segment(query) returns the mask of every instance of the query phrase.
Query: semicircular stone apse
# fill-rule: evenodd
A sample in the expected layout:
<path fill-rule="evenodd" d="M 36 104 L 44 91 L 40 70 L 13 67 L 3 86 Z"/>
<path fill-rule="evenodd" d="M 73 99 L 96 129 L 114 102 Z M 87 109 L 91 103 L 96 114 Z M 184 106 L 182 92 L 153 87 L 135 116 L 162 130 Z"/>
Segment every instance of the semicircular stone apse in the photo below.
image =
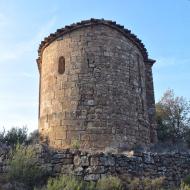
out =
<path fill-rule="evenodd" d="M 47 142 L 51 147 L 61 149 L 79 147 L 83 150 L 104 151 L 108 149 L 131 149 L 140 146 L 148 146 L 156 141 L 155 105 L 152 72 L 152 66 L 155 61 L 149 58 L 146 49 L 140 40 L 128 30 L 114 22 L 101 19 L 92 19 L 74 24 L 58 30 L 42 41 L 39 50 L 39 56 L 37 60 L 40 76 L 39 103 L 39 128 L 42 142 Z"/>

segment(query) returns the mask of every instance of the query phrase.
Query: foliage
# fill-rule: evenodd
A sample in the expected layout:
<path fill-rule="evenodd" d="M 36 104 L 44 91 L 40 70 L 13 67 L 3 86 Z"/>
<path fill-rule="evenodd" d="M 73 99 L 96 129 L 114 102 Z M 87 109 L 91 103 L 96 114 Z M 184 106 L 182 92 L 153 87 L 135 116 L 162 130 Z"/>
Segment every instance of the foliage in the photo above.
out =
<path fill-rule="evenodd" d="M 136 178 L 130 181 L 129 186 L 129 190 L 135 190 L 139 189 L 148 190 L 160 190 L 163 184 L 164 179 L 163 177 L 159 177 L 159 178 L 152 179 L 148 178 L 144 178 L 140 179 L 141 178 Z"/>
<path fill-rule="evenodd" d="M 185 185 L 189 185 L 190 187 L 190 175 L 186 176 L 183 180 L 183 182 Z"/>
<path fill-rule="evenodd" d="M 75 190 L 95 190 L 95 183 L 91 182 L 92 183 L 85 182 L 76 178 L 77 177 L 63 175 L 62 176 L 52 179 L 54 178 L 52 178 L 48 180 L 47 189 L 48 190 L 72 190 L 70 189 Z"/>
<path fill-rule="evenodd" d="M 186 184 L 183 182 L 182 181 L 180 188 L 180 190 L 190 190 L 190 185 Z"/>
<path fill-rule="evenodd" d="M 4 131 L 0 133 L 0 143 L 2 143 L 12 146 L 16 146 L 16 144 L 21 144 L 26 142 L 27 136 L 27 129 L 26 127 L 20 128 L 16 128 L 14 127 L 11 129 L 7 132 L 6 133 L 4 129 Z"/>
<path fill-rule="evenodd" d="M 1 133 L 0 131 L 0 143 L 4 143 L 5 132 L 5 128 Z"/>
<path fill-rule="evenodd" d="M 109 189 L 116 190 L 122 190 L 123 188 L 121 180 L 117 177 L 109 176 L 110 177 L 105 177 L 101 179 L 97 182 L 97 189 L 100 190 L 111 190 Z"/>
<path fill-rule="evenodd" d="M 75 139 L 73 139 L 71 143 L 71 147 L 74 149 L 79 149 L 80 148 L 80 144 L 79 140 Z"/>
<path fill-rule="evenodd" d="M 39 142 L 39 131 L 38 130 L 34 130 L 34 131 L 30 133 L 28 139 L 27 140 L 27 144 L 38 144 Z"/>
<path fill-rule="evenodd" d="M 181 97 L 175 97 L 173 90 L 167 90 L 164 94 L 162 98 L 156 105 L 156 117 L 158 125 L 158 137 L 160 141 L 169 141 L 174 143 L 178 141 L 183 140 L 185 141 L 186 134 L 190 131 L 189 126 L 190 128 L 190 104 L 185 98 Z"/>
<path fill-rule="evenodd" d="M 190 129 L 189 127 L 186 131 L 185 135 L 184 136 L 184 140 L 188 146 L 189 149 L 190 147 Z"/>
<path fill-rule="evenodd" d="M 99 180 L 97 183 L 93 182 L 86 182 L 77 178 L 73 176 L 72 176 L 63 175 L 56 178 L 50 178 L 48 181 L 47 187 L 42 189 L 45 190 L 122 190 L 122 184 L 119 178 L 115 177 L 105 177 Z M 35 190 L 37 190 L 36 188 Z"/>
<path fill-rule="evenodd" d="M 44 186 L 45 187 L 38 187 L 40 188 L 35 187 L 34 190 L 46 190 L 48 189 Z"/>
<path fill-rule="evenodd" d="M 15 181 L 21 183 L 22 183 L 27 186 L 28 186 L 28 189 L 33 189 L 33 188 L 39 181 L 43 181 L 44 177 L 47 175 L 42 167 L 38 166 L 36 152 L 34 148 L 30 146 L 27 147 L 22 145 L 17 145 L 15 149 L 12 153 L 12 155 L 10 161 L 9 160 L 10 168 L 8 173 L 8 177 L 10 181 Z"/>

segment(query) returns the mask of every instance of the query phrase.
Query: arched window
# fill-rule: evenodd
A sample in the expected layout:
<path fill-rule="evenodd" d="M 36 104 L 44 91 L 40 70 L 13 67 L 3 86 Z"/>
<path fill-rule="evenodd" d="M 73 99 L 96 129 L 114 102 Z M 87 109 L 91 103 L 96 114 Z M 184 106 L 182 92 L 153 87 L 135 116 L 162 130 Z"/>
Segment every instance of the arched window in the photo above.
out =
<path fill-rule="evenodd" d="M 59 74 L 63 74 L 65 71 L 65 59 L 62 55 L 59 59 L 58 68 L 58 72 Z"/>

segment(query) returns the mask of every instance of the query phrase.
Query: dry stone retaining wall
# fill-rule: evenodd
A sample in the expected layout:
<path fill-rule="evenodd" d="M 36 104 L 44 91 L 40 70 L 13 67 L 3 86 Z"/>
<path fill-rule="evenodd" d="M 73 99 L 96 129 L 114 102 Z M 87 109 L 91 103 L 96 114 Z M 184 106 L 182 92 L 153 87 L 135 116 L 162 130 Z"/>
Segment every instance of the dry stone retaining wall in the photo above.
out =
<path fill-rule="evenodd" d="M 97 180 L 104 176 L 110 175 L 119 176 L 122 180 L 131 179 L 135 177 L 145 177 L 156 178 L 161 176 L 165 176 L 165 186 L 172 187 L 180 184 L 181 180 L 189 174 L 190 174 L 190 153 L 167 153 L 163 154 L 139 152 L 130 155 L 122 154 L 116 154 L 94 153 L 82 152 L 78 150 L 50 150 L 41 146 L 37 147 L 38 152 L 39 162 L 47 169 L 53 177 L 60 174 L 71 174 L 79 176 L 85 180 L 89 181 L 92 180 Z M 0 175 L 7 172 L 8 166 L 6 160 L 6 156 L 0 153 Z"/>

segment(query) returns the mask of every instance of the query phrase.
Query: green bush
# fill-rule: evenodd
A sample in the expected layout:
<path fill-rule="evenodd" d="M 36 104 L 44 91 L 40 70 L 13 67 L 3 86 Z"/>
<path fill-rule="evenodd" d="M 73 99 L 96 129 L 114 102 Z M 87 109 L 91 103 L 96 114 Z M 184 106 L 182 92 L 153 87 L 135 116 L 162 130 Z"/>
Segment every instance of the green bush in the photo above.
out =
<path fill-rule="evenodd" d="M 80 149 L 80 144 L 79 140 L 75 139 L 73 139 L 71 143 L 71 148 L 76 149 Z"/>
<path fill-rule="evenodd" d="M 190 190 L 190 185 L 186 184 L 183 182 L 182 181 L 180 188 L 180 190 Z"/>
<path fill-rule="evenodd" d="M 160 190 L 163 184 L 164 178 L 165 177 L 160 177 L 158 178 L 152 179 L 148 178 L 144 178 L 140 179 L 141 178 L 136 178 L 130 181 L 129 184 L 129 190 L 136 190 L 140 189 L 147 190 Z"/>
<path fill-rule="evenodd" d="M 18 144 L 22 144 L 26 142 L 27 138 L 27 129 L 26 127 L 20 128 L 16 128 L 14 127 L 11 129 L 7 132 L 6 133 L 4 129 L 4 131 L 0 133 L 0 142 L 14 147 L 15 146 Z"/>
<path fill-rule="evenodd" d="M 185 185 L 189 185 L 190 187 L 190 175 L 186 176 L 183 181 L 183 182 Z"/>
<path fill-rule="evenodd" d="M 32 145 L 37 144 L 39 143 L 40 135 L 38 130 L 34 130 L 34 131 L 30 133 L 27 140 L 27 144 L 34 144 Z"/>
<path fill-rule="evenodd" d="M 85 182 L 82 180 L 77 179 L 76 177 L 63 175 L 61 176 L 60 176 L 56 178 L 52 178 L 48 180 L 47 189 L 48 190 L 95 190 L 95 183 L 91 182 L 92 183 Z"/>
<path fill-rule="evenodd" d="M 110 177 L 105 177 L 101 179 L 97 182 L 97 190 L 122 190 L 123 188 L 121 180 L 117 177 L 109 176 Z"/>
<path fill-rule="evenodd" d="M 11 158 L 9 162 L 10 166 L 10 168 L 8 172 L 8 177 L 10 181 L 15 181 L 21 183 L 22 183 L 28 187 L 28 189 L 33 189 L 34 186 L 38 185 L 39 182 L 43 182 L 44 178 L 45 180 L 46 173 L 43 168 L 39 166 L 37 162 L 36 152 L 34 148 L 32 147 L 26 147 L 22 145 L 17 145 L 15 149 L 12 153 Z"/>
<path fill-rule="evenodd" d="M 49 179 L 46 187 L 44 187 L 40 189 L 47 190 L 122 190 L 123 188 L 122 184 L 119 178 L 110 176 L 111 177 L 105 177 L 99 180 L 97 183 L 93 182 L 86 182 L 73 176 L 69 176 L 63 175 L 56 178 L 51 178 Z M 37 190 L 36 188 L 35 190 Z"/>

